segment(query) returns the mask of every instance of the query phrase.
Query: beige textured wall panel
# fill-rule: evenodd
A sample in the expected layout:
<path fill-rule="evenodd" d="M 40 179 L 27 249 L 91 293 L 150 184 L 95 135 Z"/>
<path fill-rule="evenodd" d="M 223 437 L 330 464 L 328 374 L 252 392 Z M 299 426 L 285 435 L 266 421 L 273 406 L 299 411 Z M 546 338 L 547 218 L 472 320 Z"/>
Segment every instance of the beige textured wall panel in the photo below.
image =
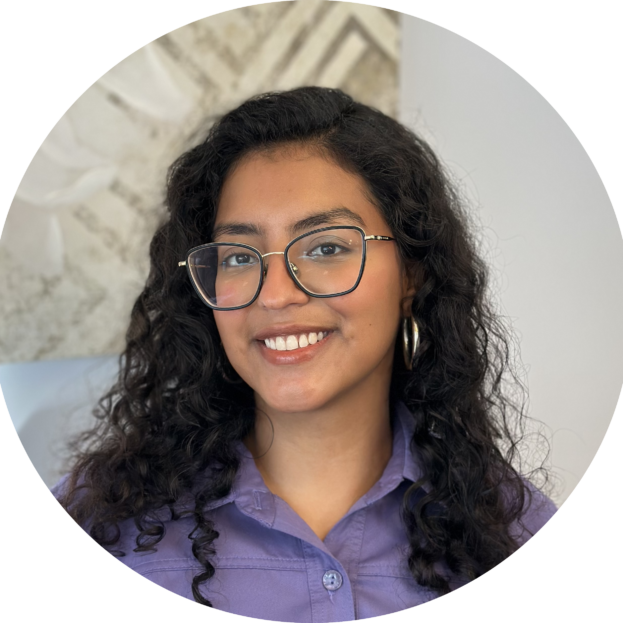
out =
<path fill-rule="evenodd" d="M 249 7 L 206 18 L 169 33 L 141 49 L 110 70 L 75 102 L 42 146 L 16 194 L 0 244 L 0 363 L 118 353 L 122 350 L 130 309 L 147 276 L 149 240 L 163 215 L 162 200 L 167 166 L 222 114 L 255 93 L 312 84 L 342 88 L 354 97 L 392 115 L 396 115 L 399 36 L 398 14 L 383 9 L 350 3 L 305 0 L 296 2 L 278 2 Z"/>

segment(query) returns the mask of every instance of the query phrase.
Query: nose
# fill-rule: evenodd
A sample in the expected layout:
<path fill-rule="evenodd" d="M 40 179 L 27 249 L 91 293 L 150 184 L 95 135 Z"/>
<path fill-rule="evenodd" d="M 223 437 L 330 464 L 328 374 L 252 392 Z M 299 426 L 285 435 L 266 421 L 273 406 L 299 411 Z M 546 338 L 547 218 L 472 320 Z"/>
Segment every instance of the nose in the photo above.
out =
<path fill-rule="evenodd" d="M 262 287 L 257 300 L 259 304 L 267 309 L 279 309 L 291 304 L 303 304 L 309 301 L 309 296 L 302 291 L 295 283 L 286 268 L 283 253 L 271 253 L 264 257 L 264 268 L 265 272 Z M 274 257 L 266 257 L 269 255 Z M 296 267 L 292 269 L 296 271 Z"/>

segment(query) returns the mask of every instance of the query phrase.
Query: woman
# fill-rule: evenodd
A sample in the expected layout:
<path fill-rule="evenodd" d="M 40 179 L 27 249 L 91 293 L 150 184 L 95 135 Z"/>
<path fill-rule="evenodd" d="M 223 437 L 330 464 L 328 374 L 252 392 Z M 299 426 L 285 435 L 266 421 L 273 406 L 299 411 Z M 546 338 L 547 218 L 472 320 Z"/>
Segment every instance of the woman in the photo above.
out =
<path fill-rule="evenodd" d="M 210 131 L 205 141 L 178 158 L 169 172 L 167 202 L 169 217 L 152 239 L 150 276 L 133 309 L 119 380 L 99 405 L 100 425 L 56 494 L 78 523 L 135 570 L 172 591 L 220 609 L 258 618 L 288 621 L 342 621 L 375 616 L 411 607 L 454 589 L 486 572 L 511 554 L 546 522 L 556 507 L 519 473 L 514 450 L 521 434 L 522 409 L 501 392 L 509 367 L 508 337 L 486 303 L 486 268 L 476 254 L 465 216 L 430 147 L 397 122 L 335 90 L 309 87 L 254 97 L 223 117 Z"/>

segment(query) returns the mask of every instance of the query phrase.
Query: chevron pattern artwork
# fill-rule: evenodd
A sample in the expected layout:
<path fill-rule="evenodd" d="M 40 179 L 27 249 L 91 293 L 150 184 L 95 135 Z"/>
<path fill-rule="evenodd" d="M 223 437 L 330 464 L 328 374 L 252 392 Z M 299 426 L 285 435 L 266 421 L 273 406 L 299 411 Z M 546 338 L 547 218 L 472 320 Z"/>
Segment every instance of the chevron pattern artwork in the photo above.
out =
<path fill-rule="evenodd" d="M 149 240 L 163 215 L 162 198 L 167 167 L 177 155 L 201 137 L 217 117 L 255 93 L 312 84 L 342 88 L 354 98 L 396 115 L 399 44 L 399 14 L 372 6 L 322 0 L 266 3 L 211 16 L 169 33 L 128 57 L 93 84 L 64 115 L 38 151 L 24 177 L 12 205 L 0 244 L 0 363 L 110 354 L 121 352 L 131 307 L 147 276 Z"/>

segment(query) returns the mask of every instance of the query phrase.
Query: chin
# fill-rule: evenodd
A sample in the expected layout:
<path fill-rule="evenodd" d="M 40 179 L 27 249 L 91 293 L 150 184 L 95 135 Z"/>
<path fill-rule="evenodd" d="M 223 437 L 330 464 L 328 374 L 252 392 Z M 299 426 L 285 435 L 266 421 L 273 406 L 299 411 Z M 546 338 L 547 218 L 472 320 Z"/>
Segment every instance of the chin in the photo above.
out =
<path fill-rule="evenodd" d="M 313 411 L 322 407 L 329 401 L 329 392 L 327 392 L 326 387 L 321 391 L 316 387 L 308 386 L 304 387 L 299 383 L 288 383 L 281 387 L 270 387 L 258 393 L 271 410 L 289 413 Z"/>

